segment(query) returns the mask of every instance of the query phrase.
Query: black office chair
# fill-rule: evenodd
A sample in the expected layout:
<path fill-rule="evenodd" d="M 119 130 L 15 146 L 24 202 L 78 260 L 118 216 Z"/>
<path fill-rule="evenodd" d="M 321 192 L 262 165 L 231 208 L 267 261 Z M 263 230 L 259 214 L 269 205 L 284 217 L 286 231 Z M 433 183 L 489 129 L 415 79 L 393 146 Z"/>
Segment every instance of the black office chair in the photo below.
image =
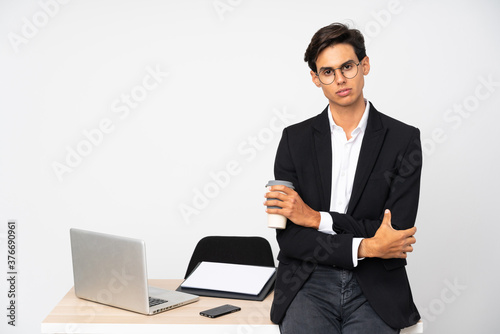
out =
<path fill-rule="evenodd" d="M 201 239 L 196 246 L 194 250 L 186 272 L 185 278 L 187 278 L 197 265 L 203 261 L 263 266 L 274 267 L 274 259 L 269 242 L 265 238 L 259 237 L 235 236 L 208 236 Z"/>

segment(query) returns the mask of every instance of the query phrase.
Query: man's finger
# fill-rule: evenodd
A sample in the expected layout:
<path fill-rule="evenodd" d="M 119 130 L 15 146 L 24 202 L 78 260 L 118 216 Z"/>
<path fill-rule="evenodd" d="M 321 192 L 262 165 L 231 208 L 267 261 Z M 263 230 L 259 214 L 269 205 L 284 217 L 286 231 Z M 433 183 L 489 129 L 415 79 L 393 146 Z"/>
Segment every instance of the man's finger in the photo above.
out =
<path fill-rule="evenodd" d="M 390 210 L 386 209 L 384 213 L 384 217 L 382 222 L 382 226 L 384 224 L 388 226 L 392 229 L 391 220 L 391 214 Z"/>
<path fill-rule="evenodd" d="M 283 209 L 279 209 L 273 208 L 274 209 L 268 208 L 265 211 L 266 213 L 271 214 L 281 214 L 283 213 Z"/>
<path fill-rule="evenodd" d="M 416 238 L 412 236 L 408 238 L 407 238 L 406 242 L 408 245 L 412 245 L 416 243 Z"/>
<path fill-rule="evenodd" d="M 272 199 L 278 199 L 282 201 L 285 201 L 287 199 L 287 195 L 283 194 L 284 193 L 273 191 L 275 192 L 269 192 L 265 194 L 265 198 Z"/>
<path fill-rule="evenodd" d="M 267 206 L 274 206 L 282 208 L 284 206 L 284 202 L 279 200 L 273 199 L 268 200 L 264 201 L 264 205 Z"/>
<path fill-rule="evenodd" d="M 271 186 L 270 189 L 272 191 L 279 191 L 283 192 L 288 195 L 293 191 L 292 189 L 286 186 L 282 185 L 273 185 L 275 186 Z"/>
<path fill-rule="evenodd" d="M 414 227 L 404 230 L 400 231 L 404 233 L 404 236 L 409 237 L 413 237 L 414 239 L 414 234 L 415 234 L 417 230 L 416 227 Z"/>

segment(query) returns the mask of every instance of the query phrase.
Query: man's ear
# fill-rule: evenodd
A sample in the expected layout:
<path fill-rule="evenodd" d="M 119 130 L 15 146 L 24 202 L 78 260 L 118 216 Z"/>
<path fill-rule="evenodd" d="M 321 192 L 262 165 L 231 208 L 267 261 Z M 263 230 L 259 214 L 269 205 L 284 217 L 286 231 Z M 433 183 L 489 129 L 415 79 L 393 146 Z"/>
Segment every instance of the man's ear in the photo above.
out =
<path fill-rule="evenodd" d="M 311 74 L 313 83 L 318 87 L 321 87 L 321 84 L 318 77 L 315 72 L 311 70 L 310 73 Z"/>
<path fill-rule="evenodd" d="M 369 58 L 368 56 L 365 56 L 362 61 L 361 64 L 363 71 L 363 75 L 365 75 L 365 76 L 369 73 L 370 69 L 370 65 Z"/>

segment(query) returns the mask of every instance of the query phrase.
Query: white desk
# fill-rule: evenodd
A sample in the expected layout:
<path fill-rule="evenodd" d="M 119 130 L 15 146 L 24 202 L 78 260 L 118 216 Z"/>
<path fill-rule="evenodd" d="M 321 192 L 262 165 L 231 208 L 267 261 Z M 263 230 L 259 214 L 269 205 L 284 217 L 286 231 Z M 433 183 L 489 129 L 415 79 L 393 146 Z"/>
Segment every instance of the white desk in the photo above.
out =
<path fill-rule="evenodd" d="M 101 334 L 170 333 L 183 334 L 192 333 L 215 334 L 228 334 L 232 333 L 245 334 L 279 334 L 279 327 L 271 322 L 269 318 L 270 310 L 273 297 L 273 292 L 263 302 L 203 297 L 198 301 L 188 305 L 151 316 L 144 315 L 76 298 L 73 287 L 54 308 L 41 324 L 41 333 L 76 333 Z M 200 316 L 198 312 L 225 304 L 231 304 L 241 307 L 241 311 L 213 319 Z M 175 290 L 183 280 L 150 280 L 150 285 L 171 290 Z M 402 330 L 402 334 L 422 333 L 423 327 L 421 321 L 415 326 Z"/>
<path fill-rule="evenodd" d="M 171 310 L 150 316 L 140 314 L 83 300 L 75 296 L 73 287 L 55 307 L 42 323 L 41 328 L 41 333 L 90 333 L 109 334 L 114 333 L 118 334 L 139 333 L 192 333 L 223 334 L 227 333 L 252 334 L 279 334 L 279 327 L 272 323 L 269 318 L 270 310 L 273 297 L 272 292 L 263 302 L 219 298 L 201 297 L 199 301 Z M 231 304 L 241 307 L 241 311 L 213 319 L 200 316 L 198 312 L 225 304 Z M 151 286 L 172 290 L 176 289 L 183 280 L 149 280 Z"/>

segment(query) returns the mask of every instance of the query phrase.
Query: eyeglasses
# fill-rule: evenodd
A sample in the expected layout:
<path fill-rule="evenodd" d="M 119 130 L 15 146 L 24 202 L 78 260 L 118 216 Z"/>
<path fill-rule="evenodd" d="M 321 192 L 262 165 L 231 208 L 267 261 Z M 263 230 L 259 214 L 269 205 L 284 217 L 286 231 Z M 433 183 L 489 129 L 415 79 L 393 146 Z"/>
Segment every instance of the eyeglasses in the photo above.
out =
<path fill-rule="evenodd" d="M 335 79 L 335 70 L 340 69 L 343 76 L 347 79 L 352 79 L 357 75 L 358 71 L 358 67 L 361 62 L 356 63 L 353 61 L 348 61 L 338 68 L 325 68 L 321 70 L 319 74 L 316 73 L 321 83 L 325 85 L 329 85 L 333 83 Z"/>

